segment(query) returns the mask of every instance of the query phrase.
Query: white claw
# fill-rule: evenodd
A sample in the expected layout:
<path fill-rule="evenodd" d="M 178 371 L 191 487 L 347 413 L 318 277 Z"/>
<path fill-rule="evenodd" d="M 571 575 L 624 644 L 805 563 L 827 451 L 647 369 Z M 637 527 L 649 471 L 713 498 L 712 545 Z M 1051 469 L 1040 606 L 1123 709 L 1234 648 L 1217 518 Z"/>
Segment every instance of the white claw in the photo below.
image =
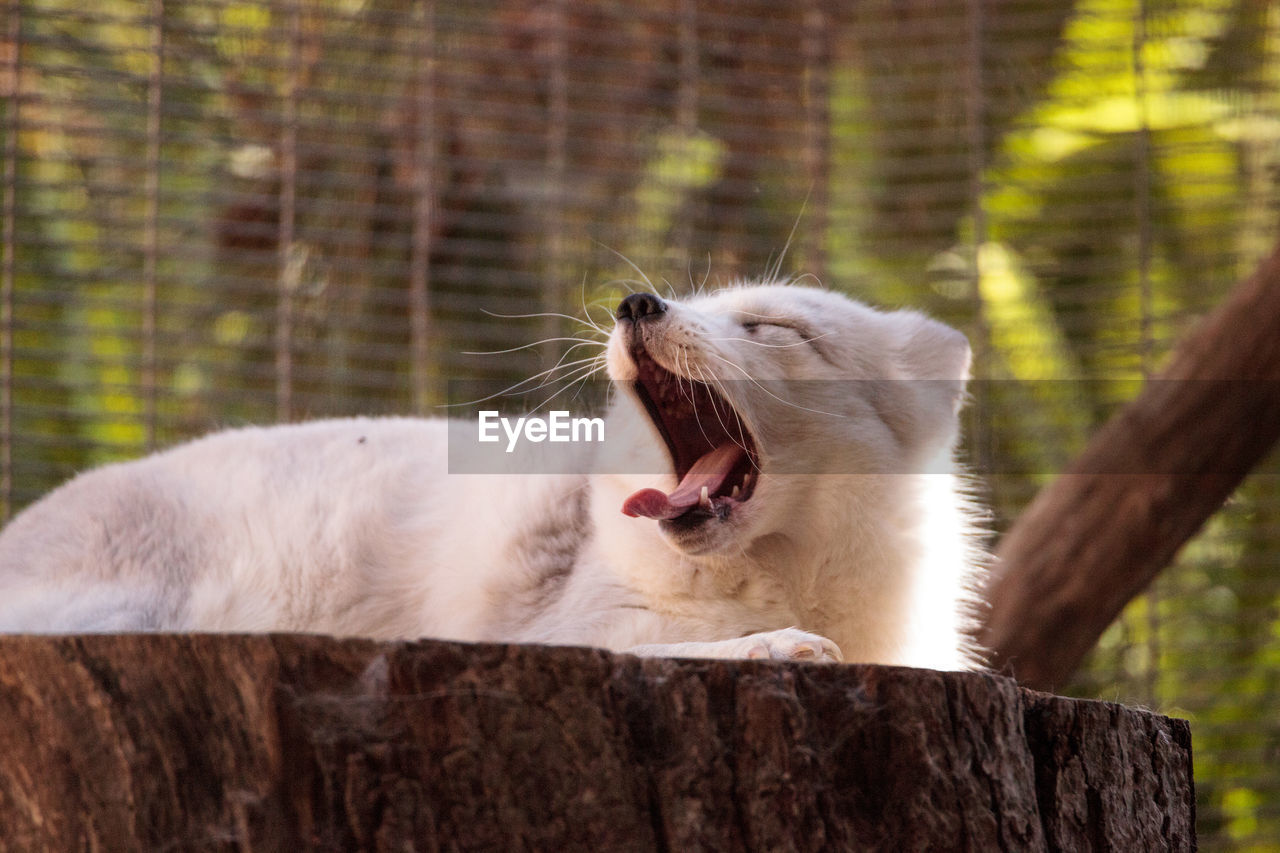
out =
<path fill-rule="evenodd" d="M 700 500 L 700 505 L 706 507 L 710 506 L 709 490 L 707 486 L 704 485 L 701 489 Z"/>

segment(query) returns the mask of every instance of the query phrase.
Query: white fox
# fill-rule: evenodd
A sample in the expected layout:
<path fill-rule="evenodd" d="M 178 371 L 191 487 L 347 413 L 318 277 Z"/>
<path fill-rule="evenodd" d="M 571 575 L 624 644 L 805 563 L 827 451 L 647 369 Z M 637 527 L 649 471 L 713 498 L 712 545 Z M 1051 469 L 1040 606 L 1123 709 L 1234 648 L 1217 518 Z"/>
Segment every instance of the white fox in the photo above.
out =
<path fill-rule="evenodd" d="M 608 375 L 620 389 L 605 418 L 607 442 L 580 452 L 609 455 L 611 463 L 568 474 L 450 474 L 446 450 L 449 422 L 440 419 L 356 418 L 222 432 L 133 462 L 106 466 L 80 475 L 19 514 L 0 536 L 0 630 L 11 632 L 194 631 L 303 631 L 393 639 L 420 638 L 591 645 L 649 655 L 840 660 L 961 670 L 981 666 L 969 634 L 984 559 L 952 459 L 970 353 L 962 334 L 914 312 L 879 312 L 833 292 L 791 285 L 738 285 L 680 302 L 640 292 L 622 300 L 606 351 Z"/>

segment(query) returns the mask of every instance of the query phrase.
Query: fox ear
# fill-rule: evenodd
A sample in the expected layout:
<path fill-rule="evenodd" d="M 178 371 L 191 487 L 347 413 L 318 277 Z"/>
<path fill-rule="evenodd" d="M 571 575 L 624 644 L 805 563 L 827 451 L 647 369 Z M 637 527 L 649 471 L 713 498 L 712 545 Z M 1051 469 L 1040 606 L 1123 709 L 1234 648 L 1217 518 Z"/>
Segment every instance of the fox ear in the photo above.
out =
<path fill-rule="evenodd" d="M 971 361 L 971 351 L 966 337 L 957 330 L 922 315 L 911 312 L 899 312 L 900 321 L 899 334 L 899 363 L 906 376 L 911 379 L 944 380 L 958 381 L 962 384 L 968 380 Z"/>

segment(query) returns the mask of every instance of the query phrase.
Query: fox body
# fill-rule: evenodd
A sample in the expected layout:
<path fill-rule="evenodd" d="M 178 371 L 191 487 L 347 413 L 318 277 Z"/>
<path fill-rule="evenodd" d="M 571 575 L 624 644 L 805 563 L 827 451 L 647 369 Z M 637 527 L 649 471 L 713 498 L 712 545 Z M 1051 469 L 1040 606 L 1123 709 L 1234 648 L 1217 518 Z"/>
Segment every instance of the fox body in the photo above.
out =
<path fill-rule="evenodd" d="M 437 638 L 591 645 L 645 654 L 847 660 L 951 669 L 979 666 L 967 633 L 982 563 L 970 511 L 952 460 L 970 354 L 963 335 L 918 313 L 878 311 L 833 292 L 791 285 L 739 285 L 679 302 L 639 293 L 624 299 L 603 356 L 618 391 L 604 419 L 609 441 L 580 451 L 627 458 L 629 465 L 585 465 L 578 474 L 450 474 L 446 450 L 449 422 L 434 418 L 356 418 L 224 431 L 147 457 L 85 472 L 20 513 L 0 535 L 0 630 L 9 632 L 172 631 L 302 631 L 386 638 Z"/>

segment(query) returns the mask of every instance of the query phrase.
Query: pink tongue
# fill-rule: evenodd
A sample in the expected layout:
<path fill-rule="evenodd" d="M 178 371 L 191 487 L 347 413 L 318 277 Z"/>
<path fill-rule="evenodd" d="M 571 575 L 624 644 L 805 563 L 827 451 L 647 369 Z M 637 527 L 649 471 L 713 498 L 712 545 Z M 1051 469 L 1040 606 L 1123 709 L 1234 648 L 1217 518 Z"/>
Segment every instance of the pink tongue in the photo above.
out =
<path fill-rule="evenodd" d="M 658 519 L 674 518 L 699 502 L 703 486 L 711 493 L 715 493 L 745 453 L 742 447 L 730 441 L 699 458 L 686 474 L 673 492 L 668 495 L 655 488 L 643 489 L 631 495 L 623 504 L 622 513 L 632 517 L 648 517 Z"/>

